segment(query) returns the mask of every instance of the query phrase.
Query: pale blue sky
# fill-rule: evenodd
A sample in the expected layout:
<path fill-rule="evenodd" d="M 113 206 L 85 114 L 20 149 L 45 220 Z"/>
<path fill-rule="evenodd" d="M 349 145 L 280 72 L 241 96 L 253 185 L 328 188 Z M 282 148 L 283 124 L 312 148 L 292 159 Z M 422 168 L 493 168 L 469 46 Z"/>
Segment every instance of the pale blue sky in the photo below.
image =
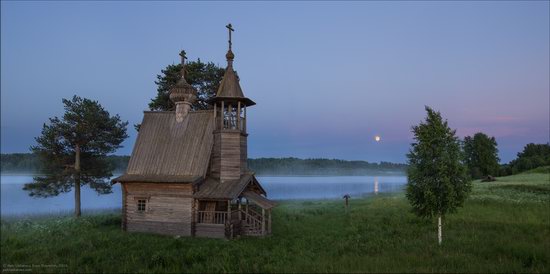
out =
<path fill-rule="evenodd" d="M 112 113 L 117 113 L 132 124 L 140 122 L 149 101 L 156 94 L 155 77 L 166 64 L 178 62 L 178 53 L 183 47 L 191 59 L 201 58 L 224 66 L 227 35 L 225 25 L 230 21 L 236 29 L 234 36 L 235 67 L 239 71 L 243 92 L 258 104 L 249 110 L 249 156 L 254 157 L 319 157 L 404 162 L 411 139 L 410 126 L 424 119 L 424 104 L 440 110 L 461 137 L 481 130 L 497 138 L 502 160 L 507 163 L 528 142 L 549 142 L 549 77 L 550 71 L 549 2 L 297 2 L 3 2 L 1 6 L 1 152 L 27 152 L 47 118 L 62 113 L 61 99 L 77 95 L 98 100 Z M 130 136 L 118 154 L 130 154 L 137 133 L 130 127 Z M 372 138 L 378 133 L 383 140 L 377 144 Z"/>

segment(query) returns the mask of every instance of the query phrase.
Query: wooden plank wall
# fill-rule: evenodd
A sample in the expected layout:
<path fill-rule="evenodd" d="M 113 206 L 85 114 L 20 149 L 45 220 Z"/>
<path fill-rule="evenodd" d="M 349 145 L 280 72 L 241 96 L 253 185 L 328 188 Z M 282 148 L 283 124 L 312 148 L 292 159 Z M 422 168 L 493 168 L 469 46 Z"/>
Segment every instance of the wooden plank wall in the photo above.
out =
<path fill-rule="evenodd" d="M 214 142 L 212 150 L 210 164 L 211 164 L 210 171 L 210 176 L 211 176 L 218 179 L 220 178 L 220 174 L 221 154 L 221 135 L 219 132 L 215 132 L 217 133 L 214 133 Z"/>
<path fill-rule="evenodd" d="M 133 232 L 144 232 L 173 235 L 191 236 L 192 212 L 192 206 L 193 202 L 192 193 L 192 186 L 189 184 L 171 184 L 149 183 L 126 183 L 126 195 L 124 209 L 125 207 L 126 230 Z M 137 201 L 141 198 L 147 199 L 147 207 L 145 212 L 138 212 L 137 207 Z"/>
<path fill-rule="evenodd" d="M 210 177 L 218 178 L 222 181 L 240 179 L 242 173 L 243 157 L 246 166 L 246 137 L 243 136 L 240 131 L 235 131 L 223 130 L 214 132 L 214 139 L 213 150 L 211 155 Z M 245 151 L 243 152 L 242 150 L 244 145 Z"/>
<path fill-rule="evenodd" d="M 225 232 L 225 225 L 223 224 L 211 224 L 197 223 L 195 227 L 196 227 L 195 236 L 199 237 L 218 238 L 224 238 L 226 237 Z"/>
<path fill-rule="evenodd" d="M 240 166 L 241 162 L 241 148 L 240 140 L 241 134 L 239 130 L 234 132 L 221 132 L 221 162 L 220 179 L 221 181 L 230 180 L 235 180 L 240 179 L 241 170 Z"/>

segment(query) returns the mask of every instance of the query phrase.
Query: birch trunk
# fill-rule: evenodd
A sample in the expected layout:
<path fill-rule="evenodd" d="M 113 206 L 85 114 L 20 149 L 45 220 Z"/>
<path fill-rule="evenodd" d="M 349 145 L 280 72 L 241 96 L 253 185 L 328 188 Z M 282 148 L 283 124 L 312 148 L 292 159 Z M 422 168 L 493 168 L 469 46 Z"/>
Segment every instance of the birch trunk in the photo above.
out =
<path fill-rule="evenodd" d="M 438 218 L 438 242 L 440 246 L 442 242 L 442 222 L 441 215 L 439 215 Z"/>
<path fill-rule="evenodd" d="M 76 145 L 75 150 L 75 174 L 74 178 L 75 188 L 75 216 L 80 218 L 81 214 L 81 204 L 80 183 L 80 173 L 81 169 L 80 164 L 80 149 L 79 145 Z"/>

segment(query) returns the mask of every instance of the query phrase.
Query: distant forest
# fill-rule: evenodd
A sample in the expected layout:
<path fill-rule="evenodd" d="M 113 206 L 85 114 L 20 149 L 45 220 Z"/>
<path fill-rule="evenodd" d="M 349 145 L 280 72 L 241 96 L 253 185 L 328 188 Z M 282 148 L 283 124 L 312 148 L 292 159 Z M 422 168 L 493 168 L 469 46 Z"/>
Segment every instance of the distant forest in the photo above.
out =
<path fill-rule="evenodd" d="M 257 175 L 358 175 L 370 175 L 392 173 L 405 173 L 407 165 L 403 164 L 386 162 L 376 163 L 371 163 L 364 161 L 349 161 L 333 159 L 309 159 L 287 158 L 258 158 L 256 159 L 248 159 L 249 168 L 257 173 Z M 34 154 L 28 153 L 16 153 L 14 154 L 1 154 L 1 172 L 6 173 L 10 172 L 15 173 L 35 173 L 40 171 L 40 162 Z M 109 162 L 115 167 L 115 173 L 123 173 L 127 166 L 129 160 L 129 156 L 117 156 L 113 155 L 108 157 Z"/>
<path fill-rule="evenodd" d="M 1 154 L 1 173 L 12 172 L 16 173 L 20 172 L 31 173 L 35 173 L 39 172 L 41 168 L 41 164 L 37 156 L 31 153 L 15 153 L 11 154 Z M 129 156 L 120 156 L 112 155 L 107 157 L 107 159 L 111 165 L 115 167 L 115 173 L 120 173 L 124 172 L 127 166 L 129 160 Z"/>
<path fill-rule="evenodd" d="M 388 173 L 406 173 L 407 164 L 403 164 L 386 162 L 376 163 L 371 163 L 364 161 L 350 161 L 334 159 L 309 159 L 287 158 L 259 158 L 255 159 L 248 159 L 249 168 L 254 171 L 259 175 L 370 175 Z"/>

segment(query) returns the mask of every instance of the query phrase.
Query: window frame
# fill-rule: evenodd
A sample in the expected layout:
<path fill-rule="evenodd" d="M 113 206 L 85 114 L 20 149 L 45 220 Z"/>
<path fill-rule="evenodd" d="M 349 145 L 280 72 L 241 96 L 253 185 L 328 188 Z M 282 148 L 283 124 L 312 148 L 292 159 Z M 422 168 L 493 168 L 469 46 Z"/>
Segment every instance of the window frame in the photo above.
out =
<path fill-rule="evenodd" d="M 135 197 L 134 200 L 136 201 L 136 205 L 137 213 L 139 214 L 143 214 L 149 211 L 149 206 L 148 206 L 150 198 L 148 197 Z M 139 205 L 143 205 L 143 210 L 140 210 L 141 206 Z M 143 204 L 140 203 L 140 201 L 143 201 Z"/>

